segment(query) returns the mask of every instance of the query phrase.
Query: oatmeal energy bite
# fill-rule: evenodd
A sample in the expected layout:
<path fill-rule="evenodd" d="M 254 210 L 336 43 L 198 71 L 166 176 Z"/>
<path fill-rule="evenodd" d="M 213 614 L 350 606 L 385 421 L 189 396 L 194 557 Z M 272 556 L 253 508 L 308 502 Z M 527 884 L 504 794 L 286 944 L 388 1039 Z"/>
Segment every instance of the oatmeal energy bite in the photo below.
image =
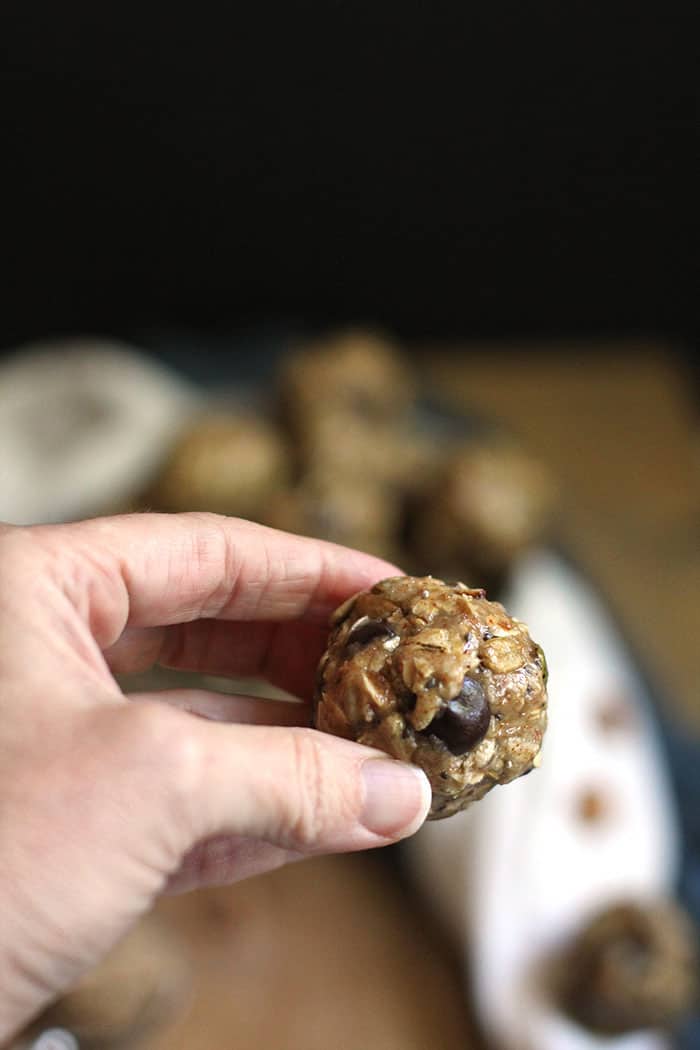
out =
<path fill-rule="evenodd" d="M 630 900 L 618 903 L 593 916 L 557 959 L 554 986 L 562 1006 L 571 1017 L 590 1030 L 613 1036 L 642 1028 L 657 1028 L 671 1026 L 697 1002 L 698 986 L 697 970 L 698 954 L 692 921 L 675 903 L 662 901 L 644 902 Z"/>
<path fill-rule="evenodd" d="M 425 770 L 434 793 L 429 818 L 437 819 L 454 814 L 485 795 L 496 784 L 510 782 L 537 766 L 546 722 L 546 665 L 542 649 L 531 640 L 526 626 L 508 615 L 501 604 L 486 600 L 484 591 L 427 577 L 397 577 L 383 581 L 349 599 L 334 613 L 328 646 L 319 666 L 314 717 L 316 728 L 383 750 L 397 759 L 412 762 Z"/>

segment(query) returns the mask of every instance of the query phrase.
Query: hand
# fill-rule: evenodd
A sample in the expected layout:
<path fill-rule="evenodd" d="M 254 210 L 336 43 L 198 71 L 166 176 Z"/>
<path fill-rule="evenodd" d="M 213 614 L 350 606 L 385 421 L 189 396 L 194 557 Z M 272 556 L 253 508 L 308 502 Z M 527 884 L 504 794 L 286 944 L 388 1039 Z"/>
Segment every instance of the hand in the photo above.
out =
<path fill-rule="evenodd" d="M 288 535 L 241 521 L 206 515 L 138 515 L 66 525 L 0 529 L 0 1029 L 0 1044 L 97 961 L 164 890 L 239 879 L 307 855 L 380 846 L 416 831 L 428 812 L 429 788 L 423 773 L 361 746 L 308 729 L 313 672 L 325 642 L 327 615 L 345 596 L 397 571 L 382 561 L 329 544 Z M 111 673 L 146 669 L 154 664 L 219 674 L 259 675 L 306 699 L 298 704 L 225 696 L 190 689 L 125 697 Z"/>

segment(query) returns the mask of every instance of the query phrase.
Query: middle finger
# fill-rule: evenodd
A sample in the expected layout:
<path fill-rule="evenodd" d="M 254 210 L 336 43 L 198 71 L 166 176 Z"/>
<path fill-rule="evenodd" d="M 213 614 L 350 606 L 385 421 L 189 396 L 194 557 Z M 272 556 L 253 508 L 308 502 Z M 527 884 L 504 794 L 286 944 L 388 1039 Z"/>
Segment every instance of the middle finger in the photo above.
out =
<path fill-rule="evenodd" d="M 168 668 L 224 676 L 259 676 L 297 696 L 310 697 L 313 691 L 316 669 L 327 640 L 327 629 L 299 621 L 282 624 L 261 622 L 243 623 L 214 620 L 201 620 L 188 623 L 156 628 L 128 628 L 116 644 L 103 653 L 112 673 L 131 673 L 146 671 L 157 663 Z"/>

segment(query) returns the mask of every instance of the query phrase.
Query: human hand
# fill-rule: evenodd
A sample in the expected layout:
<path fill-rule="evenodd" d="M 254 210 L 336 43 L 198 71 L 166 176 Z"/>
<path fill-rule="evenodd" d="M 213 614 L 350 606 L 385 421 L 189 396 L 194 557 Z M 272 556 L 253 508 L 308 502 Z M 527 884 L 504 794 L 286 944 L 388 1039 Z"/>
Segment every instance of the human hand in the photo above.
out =
<path fill-rule="evenodd" d="M 397 570 L 376 558 L 233 519 L 196 515 L 137 515 L 64 525 L 0 530 L 0 1045 L 106 952 L 162 891 L 236 880 L 311 854 L 381 846 L 416 831 L 427 814 L 431 794 L 424 774 L 365 747 L 308 729 L 314 669 L 325 643 L 327 614 L 347 596 Z M 155 664 L 225 675 L 260 675 L 308 701 L 296 704 L 181 690 L 125 697 L 112 674 L 145 669 Z"/>

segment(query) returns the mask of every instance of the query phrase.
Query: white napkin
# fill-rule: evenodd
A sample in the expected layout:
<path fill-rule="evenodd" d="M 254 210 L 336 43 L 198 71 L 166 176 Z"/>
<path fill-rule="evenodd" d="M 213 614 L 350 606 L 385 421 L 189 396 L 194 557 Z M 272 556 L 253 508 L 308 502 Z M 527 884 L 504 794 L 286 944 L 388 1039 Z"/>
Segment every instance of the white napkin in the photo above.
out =
<path fill-rule="evenodd" d="M 69 1032 L 63 1029 L 58 1029 L 54 1028 L 44 1032 L 33 1042 L 29 1045 L 28 1050 L 79 1050 L 79 1044 L 73 1035 Z"/>
<path fill-rule="evenodd" d="M 578 573 L 554 553 L 536 552 L 523 559 L 514 574 L 511 590 L 505 601 L 508 610 L 526 622 L 545 651 L 550 669 L 550 715 L 541 769 L 510 785 L 497 788 L 461 816 L 427 824 L 407 846 L 410 865 L 420 886 L 468 956 L 477 1010 L 486 1034 L 506 1050 L 659 1050 L 669 1044 L 659 1033 L 642 1032 L 609 1039 L 595 1037 L 563 1018 L 538 985 L 537 974 L 543 960 L 594 912 L 621 899 L 651 899 L 671 894 L 679 860 L 678 832 L 665 766 L 649 715 L 649 696 L 602 601 Z"/>
<path fill-rule="evenodd" d="M 55 522 L 91 516 L 132 497 L 149 479 L 175 437 L 198 405 L 198 391 L 168 369 L 125 345 L 99 340 L 84 339 L 27 346 L 0 364 L 0 520 L 16 524 Z"/>

